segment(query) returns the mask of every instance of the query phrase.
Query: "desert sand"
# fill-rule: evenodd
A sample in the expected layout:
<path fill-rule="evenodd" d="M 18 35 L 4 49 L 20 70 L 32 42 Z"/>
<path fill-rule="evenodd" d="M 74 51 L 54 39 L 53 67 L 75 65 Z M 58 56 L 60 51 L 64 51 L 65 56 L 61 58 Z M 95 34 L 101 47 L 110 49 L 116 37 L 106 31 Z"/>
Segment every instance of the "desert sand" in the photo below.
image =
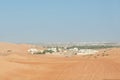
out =
<path fill-rule="evenodd" d="M 27 54 L 27 49 L 31 48 L 30 47 L 30 45 L 28 45 L 22 44 L 22 45 L 7 43 L 0 43 L 0 80 L 120 80 L 120 48 L 115 48 L 109 49 L 105 51 L 100 51 L 99 55 L 91 56 L 75 56 L 69 57 L 59 56 L 41 55 L 32 55 L 28 53 Z M 103 52 L 109 55 L 106 56 L 102 56 L 102 54 Z"/>

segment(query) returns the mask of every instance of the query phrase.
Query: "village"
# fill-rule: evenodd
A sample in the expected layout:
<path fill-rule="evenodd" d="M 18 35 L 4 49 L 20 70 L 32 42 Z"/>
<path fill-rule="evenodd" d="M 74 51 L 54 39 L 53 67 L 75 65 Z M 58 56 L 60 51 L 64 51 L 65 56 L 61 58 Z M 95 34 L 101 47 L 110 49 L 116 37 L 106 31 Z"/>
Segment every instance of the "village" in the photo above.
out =
<path fill-rule="evenodd" d="M 29 48 L 27 52 L 31 54 L 35 54 L 33 55 L 38 54 L 53 55 L 66 56 L 82 55 L 93 55 L 99 53 L 102 49 L 103 53 L 106 52 L 107 48 L 109 50 L 111 48 L 115 47 L 117 48 L 118 47 L 119 49 L 120 45 L 120 44 L 112 43 L 101 43 L 97 42 L 99 43 L 71 43 L 67 44 L 69 43 L 65 44 L 66 43 L 62 44 L 64 43 L 60 44 L 61 43 L 57 44 L 58 43 L 54 44 L 41 46 L 42 45 L 38 46 L 40 45 L 34 45 L 30 48 Z"/>
<path fill-rule="evenodd" d="M 28 52 L 32 54 L 40 54 L 53 55 L 63 55 L 67 56 L 78 55 L 83 55 L 96 54 L 98 51 L 99 53 L 99 50 L 93 49 L 80 49 L 76 47 L 72 48 L 60 47 L 52 47 L 50 48 L 45 48 L 41 49 L 37 48 L 32 48 L 28 49 Z"/>

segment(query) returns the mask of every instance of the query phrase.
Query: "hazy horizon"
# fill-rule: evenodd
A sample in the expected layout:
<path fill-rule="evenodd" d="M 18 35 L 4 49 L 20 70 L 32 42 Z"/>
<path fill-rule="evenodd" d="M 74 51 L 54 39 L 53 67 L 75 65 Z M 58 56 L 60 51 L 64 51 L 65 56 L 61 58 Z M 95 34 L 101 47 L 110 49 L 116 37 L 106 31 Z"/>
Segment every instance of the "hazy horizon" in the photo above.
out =
<path fill-rule="evenodd" d="M 120 9 L 120 0 L 58 0 L 60 1 L 52 0 L 46 0 L 42 1 L 36 0 L 22 0 L 18 1 L 14 0 L 6 0 L 4 1 L 0 1 L 0 41 L 5 42 L 11 42 L 24 43 L 28 42 L 29 43 L 50 42 L 120 42 Z"/>

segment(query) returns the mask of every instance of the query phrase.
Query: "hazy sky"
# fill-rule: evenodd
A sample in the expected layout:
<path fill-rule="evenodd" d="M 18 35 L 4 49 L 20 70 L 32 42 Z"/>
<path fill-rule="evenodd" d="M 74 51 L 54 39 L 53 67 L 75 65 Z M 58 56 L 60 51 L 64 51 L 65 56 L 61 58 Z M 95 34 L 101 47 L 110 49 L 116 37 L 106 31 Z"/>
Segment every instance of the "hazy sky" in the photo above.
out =
<path fill-rule="evenodd" d="M 91 42 L 106 41 L 120 42 L 120 0 L 0 0 L 0 41 L 15 42 L 61 42 L 65 42 L 70 41 L 68 42 L 77 41 L 87 41 Z"/>

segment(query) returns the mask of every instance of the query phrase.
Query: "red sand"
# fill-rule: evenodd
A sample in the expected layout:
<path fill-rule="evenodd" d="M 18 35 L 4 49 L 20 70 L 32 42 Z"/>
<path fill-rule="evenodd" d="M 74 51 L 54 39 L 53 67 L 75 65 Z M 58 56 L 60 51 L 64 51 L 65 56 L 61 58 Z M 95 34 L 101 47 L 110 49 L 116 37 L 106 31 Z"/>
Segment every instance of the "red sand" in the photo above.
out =
<path fill-rule="evenodd" d="M 3 50 L 7 50 L 9 49 L 14 50 L 14 53 L 5 56 L 1 55 L 0 58 L 0 80 L 120 80 L 120 48 L 114 48 L 107 51 L 104 53 L 110 54 L 107 56 L 102 56 L 100 55 L 96 57 L 98 58 L 94 58 L 94 56 L 82 56 L 64 57 L 57 56 L 39 55 L 30 55 L 26 53 L 27 48 L 29 48 L 30 47 L 26 45 L 26 46 L 14 44 L 4 43 L 0 43 L 0 47 L 0 52 L 3 52 Z M 5 49 L 1 49 L 1 48 L 3 48 Z"/>

